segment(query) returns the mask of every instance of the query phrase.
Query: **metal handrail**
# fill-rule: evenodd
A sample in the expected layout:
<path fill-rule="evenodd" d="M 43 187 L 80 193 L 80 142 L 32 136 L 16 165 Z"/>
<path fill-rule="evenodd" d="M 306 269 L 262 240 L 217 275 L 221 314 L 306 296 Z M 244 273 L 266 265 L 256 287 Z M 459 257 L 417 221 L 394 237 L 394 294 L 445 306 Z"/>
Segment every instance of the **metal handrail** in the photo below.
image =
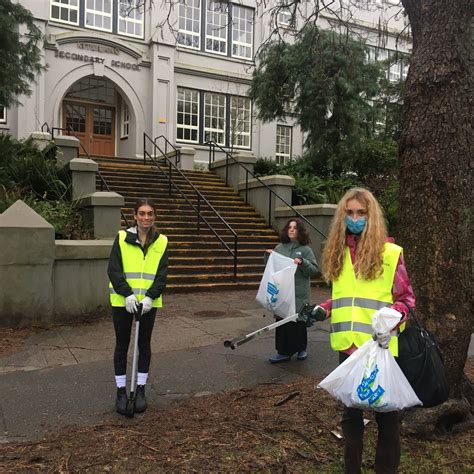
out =
<path fill-rule="evenodd" d="M 45 122 L 42 127 L 42 132 L 45 124 L 49 133 L 51 133 L 52 140 L 54 140 L 54 131 L 67 131 L 69 136 L 74 136 L 79 142 L 79 144 L 87 158 L 91 160 L 90 155 L 79 139 L 74 130 L 70 125 L 67 127 L 54 127 L 50 128 L 48 124 Z M 100 181 L 100 190 L 103 191 L 105 187 L 108 192 L 111 192 L 111 190 L 107 183 L 105 179 L 102 175 L 99 169 L 97 169 L 96 173 L 99 177 Z M 124 221 L 125 221 L 126 227 L 129 227 L 129 223 L 125 215 L 122 210 L 120 210 L 121 216 Z M 77 157 L 79 157 L 79 150 L 77 153 Z"/>
<path fill-rule="evenodd" d="M 168 191 L 171 196 L 171 187 L 174 187 L 197 214 L 197 232 L 200 233 L 200 222 L 202 220 L 222 244 L 225 248 L 233 257 L 233 269 L 234 279 L 237 278 L 238 250 L 238 235 L 221 215 L 184 174 L 168 157 L 159 146 L 156 141 L 161 138 L 165 138 L 165 142 L 169 143 L 176 153 L 177 161 L 179 160 L 180 150 L 177 149 L 163 136 L 153 139 L 144 131 L 143 149 L 144 163 L 146 163 L 147 156 L 152 161 L 158 170 L 168 178 Z M 201 208 L 201 200 L 227 228 L 232 234 L 234 238 L 234 249 L 232 250 L 229 246 L 207 220 L 202 213 Z M 197 207 L 193 204 L 179 187 L 172 179 L 173 168 L 191 187 L 197 196 Z M 163 158 L 168 164 L 169 171 L 168 173 L 158 165 L 157 158 L 157 150 L 161 155 L 159 159 Z M 153 155 L 147 151 L 147 141 L 151 143 L 153 147 Z"/>
<path fill-rule="evenodd" d="M 226 186 L 228 183 L 228 163 L 230 158 L 237 164 L 245 170 L 246 174 L 245 203 L 248 204 L 248 186 L 249 174 L 261 184 L 268 189 L 269 193 L 268 223 L 271 228 L 272 217 L 271 210 L 272 209 L 271 202 L 272 194 L 281 201 L 296 214 L 296 215 L 324 238 L 327 239 L 327 235 L 322 232 L 303 215 L 284 199 L 280 196 L 243 164 L 236 160 L 231 153 L 230 153 L 214 141 L 209 141 L 204 144 L 209 146 L 209 168 L 211 163 L 215 161 L 215 151 L 216 147 L 226 155 L 226 171 L 225 178 Z"/>

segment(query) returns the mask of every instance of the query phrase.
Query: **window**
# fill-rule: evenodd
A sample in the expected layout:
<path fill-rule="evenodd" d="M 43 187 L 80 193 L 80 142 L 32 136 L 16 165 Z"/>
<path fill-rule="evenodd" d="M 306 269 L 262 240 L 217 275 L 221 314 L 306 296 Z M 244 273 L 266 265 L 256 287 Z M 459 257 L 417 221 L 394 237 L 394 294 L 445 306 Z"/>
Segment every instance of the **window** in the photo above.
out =
<path fill-rule="evenodd" d="M 201 12 L 200 0 L 179 0 L 179 22 L 178 43 L 189 48 L 198 49 L 200 48 L 200 10 Z"/>
<path fill-rule="evenodd" d="M 253 9 L 234 5 L 232 7 L 232 56 L 247 59 L 251 59 L 253 54 Z"/>
<path fill-rule="evenodd" d="M 75 132 L 85 133 L 86 129 L 86 106 L 71 104 L 67 103 L 69 104 L 65 104 L 66 118 L 66 128 L 71 129 Z"/>
<path fill-rule="evenodd" d="M 5 124 L 3 123 L 7 123 L 7 111 L 6 107 L 2 106 L 0 106 L 0 123 Z"/>
<path fill-rule="evenodd" d="M 292 127 L 288 126 L 281 125 L 277 125 L 276 142 L 276 162 L 279 164 L 283 164 L 287 162 L 291 158 L 292 136 Z"/>
<path fill-rule="evenodd" d="M 135 37 L 143 37 L 143 28 L 144 0 L 119 0 L 118 33 Z"/>
<path fill-rule="evenodd" d="M 79 22 L 79 0 L 51 0 L 50 4 L 51 8 L 50 14 L 51 18 L 57 21 L 77 25 Z"/>
<path fill-rule="evenodd" d="M 292 17 L 291 12 L 289 8 L 282 6 L 278 12 L 277 20 L 277 24 L 281 26 L 287 27 L 291 27 Z"/>
<path fill-rule="evenodd" d="M 214 141 L 220 145 L 228 147 L 251 148 L 251 102 L 249 98 L 213 92 L 206 92 L 183 88 L 179 87 L 177 91 L 177 128 L 176 137 L 178 141 L 197 143 L 205 143 L 209 141 Z"/>
<path fill-rule="evenodd" d="M 121 138 L 128 138 L 129 132 L 129 124 L 130 118 L 129 109 L 127 105 L 124 101 L 122 101 L 121 118 Z"/>
<path fill-rule="evenodd" d="M 210 0 L 207 2 L 206 19 L 206 43 L 205 47 L 206 51 L 214 52 L 220 54 L 227 54 L 227 35 L 228 13 L 228 8 L 227 4 L 216 2 Z"/>
<path fill-rule="evenodd" d="M 112 0 L 86 0 L 85 7 L 85 26 L 91 28 L 108 31 L 112 31 Z"/>
<path fill-rule="evenodd" d="M 199 139 L 198 135 L 199 131 L 199 92 L 195 90 L 180 88 L 178 88 L 177 103 L 177 140 L 198 143 Z"/>
<path fill-rule="evenodd" d="M 204 142 L 211 141 L 211 140 L 221 145 L 225 145 L 225 124 L 226 102 L 226 98 L 224 94 L 210 93 L 205 93 L 204 98 Z"/>
<path fill-rule="evenodd" d="M 84 99 L 101 103 L 115 105 L 115 89 L 113 84 L 108 80 L 90 76 L 88 76 L 78 81 L 72 85 L 66 94 L 66 98 L 77 99 Z"/>
<path fill-rule="evenodd" d="M 231 127 L 230 134 L 231 132 L 230 140 L 231 146 L 234 146 L 246 148 L 250 148 L 251 122 L 251 102 L 249 98 L 243 97 L 231 96 L 230 117 Z"/>

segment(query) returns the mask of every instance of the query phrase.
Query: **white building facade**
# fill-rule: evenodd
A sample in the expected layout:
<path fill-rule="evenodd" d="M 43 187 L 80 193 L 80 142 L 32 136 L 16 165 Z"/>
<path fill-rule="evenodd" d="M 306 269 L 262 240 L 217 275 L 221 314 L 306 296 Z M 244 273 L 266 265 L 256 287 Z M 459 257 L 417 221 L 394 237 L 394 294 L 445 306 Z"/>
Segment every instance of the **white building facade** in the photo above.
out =
<path fill-rule="evenodd" d="M 8 108 L 0 107 L 0 130 L 22 138 L 40 129 L 45 122 L 51 127 L 72 128 L 84 147 L 91 156 L 143 157 L 143 132 L 151 137 L 164 136 L 176 146 L 192 147 L 196 150 L 195 163 L 206 163 L 208 154 L 205 144 L 210 138 L 227 150 L 252 152 L 255 156 L 271 158 L 281 162 L 303 153 L 304 136 L 291 115 L 283 121 L 264 124 L 255 118 L 256 111 L 248 96 L 254 62 L 255 53 L 277 24 L 283 32 L 291 30 L 291 15 L 283 10 L 275 16 L 267 2 L 265 6 L 252 0 L 217 2 L 206 0 L 178 0 L 171 5 L 159 0 L 19 0 L 21 4 L 32 12 L 37 24 L 45 34 L 44 61 L 47 68 L 32 85 L 33 94 L 29 97 L 20 97 L 21 106 Z M 346 15 L 343 29 L 349 27 L 375 47 L 373 53 L 380 58 L 387 57 L 396 50 L 409 51 L 409 44 L 401 42 L 399 35 L 406 26 L 403 17 L 394 15 L 400 8 L 397 1 L 364 0 L 351 3 L 350 16 L 347 9 L 322 11 L 318 20 L 321 28 L 341 28 L 341 18 Z M 408 72 L 405 65 L 397 62 L 387 72 L 391 80 L 399 80 Z M 315 6 L 313 1 L 301 3 L 297 23 L 309 17 Z M 386 20 L 386 28 L 381 36 L 380 19 Z"/>

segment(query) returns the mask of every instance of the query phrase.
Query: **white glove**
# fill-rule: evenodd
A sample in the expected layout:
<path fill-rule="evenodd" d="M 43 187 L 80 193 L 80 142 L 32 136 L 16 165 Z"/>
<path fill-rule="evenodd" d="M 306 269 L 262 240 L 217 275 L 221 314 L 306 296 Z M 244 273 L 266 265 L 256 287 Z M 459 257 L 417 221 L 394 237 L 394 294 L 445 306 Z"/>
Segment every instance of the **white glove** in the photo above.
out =
<path fill-rule="evenodd" d="M 388 349 L 391 337 L 391 331 L 386 331 L 388 332 L 376 333 L 374 335 L 374 339 L 378 342 L 379 346 L 383 348 L 384 349 Z"/>
<path fill-rule="evenodd" d="M 142 307 L 142 314 L 144 314 L 150 311 L 152 307 L 153 301 L 154 300 L 147 296 L 141 301 Z"/>
<path fill-rule="evenodd" d="M 137 299 L 135 295 L 133 294 L 125 298 L 125 307 L 127 312 L 131 314 L 135 314 L 138 309 L 139 304 Z"/>

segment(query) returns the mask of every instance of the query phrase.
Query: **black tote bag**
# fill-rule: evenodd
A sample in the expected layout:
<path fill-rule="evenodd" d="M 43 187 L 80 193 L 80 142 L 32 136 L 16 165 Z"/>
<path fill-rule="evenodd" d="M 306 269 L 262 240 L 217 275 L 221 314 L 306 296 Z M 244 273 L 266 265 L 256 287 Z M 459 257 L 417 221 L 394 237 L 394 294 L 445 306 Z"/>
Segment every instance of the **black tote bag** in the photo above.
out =
<path fill-rule="evenodd" d="M 405 330 L 401 332 L 398 338 L 399 354 L 396 359 L 401 369 L 418 397 L 423 402 L 423 407 L 427 408 L 439 405 L 448 399 L 449 393 L 449 388 L 442 356 L 435 338 L 421 325 L 412 308 L 406 305 L 410 313 L 410 319 Z"/>

